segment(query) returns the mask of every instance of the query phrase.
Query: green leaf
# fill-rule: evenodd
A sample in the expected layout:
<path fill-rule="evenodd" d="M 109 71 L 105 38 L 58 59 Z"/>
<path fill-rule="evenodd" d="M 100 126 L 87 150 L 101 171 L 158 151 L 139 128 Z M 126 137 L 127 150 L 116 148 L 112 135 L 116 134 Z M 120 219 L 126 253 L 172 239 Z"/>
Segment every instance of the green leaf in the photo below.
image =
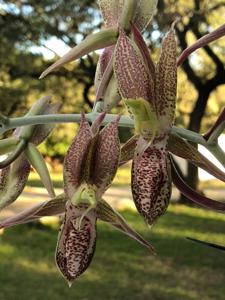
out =
<path fill-rule="evenodd" d="M 39 175 L 50 196 L 51 197 L 55 197 L 54 187 L 53 186 L 48 169 L 44 160 L 42 156 L 34 144 L 30 143 L 28 143 L 25 153 L 31 165 L 32 165 Z"/>

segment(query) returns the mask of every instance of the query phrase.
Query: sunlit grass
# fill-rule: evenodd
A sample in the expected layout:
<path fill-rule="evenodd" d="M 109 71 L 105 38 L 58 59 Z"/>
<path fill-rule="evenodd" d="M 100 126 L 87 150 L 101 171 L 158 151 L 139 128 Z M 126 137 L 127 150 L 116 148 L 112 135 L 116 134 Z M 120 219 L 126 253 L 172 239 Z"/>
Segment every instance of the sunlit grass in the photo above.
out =
<path fill-rule="evenodd" d="M 131 166 L 130 164 L 126 164 L 118 169 L 117 173 L 114 179 L 113 184 L 115 186 L 128 186 L 130 183 L 131 173 L 130 168 L 131 170 Z M 225 189 L 225 187 L 224 183 L 220 181 L 215 179 L 216 180 L 209 180 L 200 182 L 200 188 L 205 189 Z M 51 175 L 55 188 L 62 188 L 63 186 L 63 176 L 62 172 L 52 172 Z M 41 187 L 43 186 L 37 173 L 33 172 L 30 175 L 28 183 L 29 186 Z"/>
<path fill-rule="evenodd" d="M 118 169 L 118 171 L 114 179 L 113 184 L 115 186 L 122 186 L 129 185 L 130 183 L 130 165 L 128 164 Z M 62 172 L 56 172 L 58 173 L 52 172 L 51 175 L 53 182 L 55 188 L 62 188 L 63 186 L 63 176 Z M 32 172 L 29 177 L 28 185 L 34 187 L 43 187 L 43 185 L 37 173 L 33 172 Z"/>
<path fill-rule="evenodd" d="M 158 252 L 158 256 L 152 256 L 143 248 L 134 241 L 117 232 L 101 221 L 98 225 L 98 238 L 96 254 L 90 267 L 85 274 L 78 279 L 70 290 L 55 266 L 54 261 L 54 253 L 57 236 L 56 226 L 39 226 L 23 225 L 7 230 L 0 237 L 0 275 L 1 283 L 0 300 L 28 299 L 37 300 L 45 299 L 50 300 L 68 299 L 85 300 L 118 300 L 122 299 L 129 300 L 170 300 L 203 299 L 209 300 L 216 299 L 220 300 L 224 299 L 225 287 L 225 253 L 196 244 L 185 239 L 186 235 L 222 244 L 225 244 L 225 216 L 204 210 L 177 205 L 171 205 L 165 216 L 150 230 L 135 212 L 127 211 L 122 212 L 127 221 L 153 243 Z"/>

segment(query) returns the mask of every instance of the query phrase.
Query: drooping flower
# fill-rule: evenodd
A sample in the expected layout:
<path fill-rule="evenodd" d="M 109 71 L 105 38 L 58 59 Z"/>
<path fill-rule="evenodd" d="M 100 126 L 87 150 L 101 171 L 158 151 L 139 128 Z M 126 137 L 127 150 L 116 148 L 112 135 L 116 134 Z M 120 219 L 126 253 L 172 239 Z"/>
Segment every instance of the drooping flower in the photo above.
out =
<path fill-rule="evenodd" d="M 157 218 L 164 213 L 169 203 L 172 179 L 175 184 L 178 188 L 186 197 L 202 206 L 220 212 L 224 211 L 225 207 L 224 203 L 218 202 L 199 194 L 188 186 L 179 176 L 174 165 L 169 158 L 169 152 L 189 160 L 194 164 L 204 169 L 221 180 L 225 181 L 225 175 L 186 141 L 170 132 L 175 116 L 176 82 L 176 44 L 172 28 L 164 39 L 162 46 L 162 50 L 159 62 L 155 65 L 150 56 L 146 45 L 140 33 L 137 28 L 133 25 L 132 30 L 134 36 L 134 40 L 129 39 L 122 30 L 116 47 L 114 65 L 114 69 L 118 83 L 119 89 L 124 101 L 133 115 L 135 124 L 136 135 L 123 146 L 121 154 L 121 165 L 133 157 L 132 174 L 132 186 L 134 201 L 139 211 L 145 218 L 149 224 L 154 223 Z M 224 117 L 222 112 L 217 123 L 219 123 Z M 173 172 L 170 174 L 171 167 Z"/>
<path fill-rule="evenodd" d="M 62 66 L 83 56 L 95 50 L 105 48 L 99 59 L 95 79 L 96 102 L 103 98 L 104 111 L 110 111 L 113 107 L 117 105 L 121 98 L 118 92 L 117 84 L 113 72 L 112 63 L 112 59 L 114 51 L 114 45 L 116 44 L 118 36 L 118 28 L 121 27 L 129 34 L 130 28 L 130 24 L 134 23 L 140 31 L 144 30 L 151 20 L 156 10 L 158 0 L 135 0 L 130 1 L 122 0 L 99 0 L 98 2 L 103 18 L 105 29 L 103 29 L 99 32 L 88 37 L 78 45 L 73 48 L 65 55 L 48 68 L 41 74 L 40 78 L 43 78 L 50 73 L 58 69 Z"/>
<path fill-rule="evenodd" d="M 36 146 L 43 142 L 53 129 L 54 125 L 37 125 L 33 126 L 28 126 L 17 129 L 14 132 L 12 140 L 16 141 L 15 146 L 10 148 L 11 153 L 16 152 L 15 160 L 11 162 L 7 159 L 14 154 L 9 154 L 6 160 L 8 165 L 4 167 L 4 161 L 1 163 L 3 164 L 0 176 L 0 209 L 4 208 L 16 200 L 23 190 L 27 181 L 30 171 L 30 165 L 32 165 L 38 172 L 51 197 L 54 197 L 54 191 L 47 168 L 42 157 L 36 148 Z M 28 115 L 47 114 L 56 113 L 62 104 L 58 103 L 52 104 L 49 97 L 44 97 L 34 104 L 28 114 Z M 17 153 L 17 148 L 21 143 L 23 146 Z M 7 147 L 7 139 L 5 142 Z M 0 146 L 4 143 L 4 141 Z"/>
<path fill-rule="evenodd" d="M 135 127 L 136 132 L 139 136 L 133 161 L 132 170 L 132 190 L 134 201 L 139 212 L 151 226 L 165 211 L 168 205 L 171 194 L 171 186 L 170 163 L 167 152 L 168 134 L 174 122 L 176 94 L 176 44 L 173 27 L 163 40 L 161 53 L 159 61 L 156 66 L 151 61 L 145 44 L 137 27 L 133 24 L 132 32 L 135 37 L 132 41 L 122 29 L 115 49 L 114 70 L 118 84 L 120 93 L 126 105 L 134 117 Z"/>
<path fill-rule="evenodd" d="M 56 261 L 59 268 L 63 275 L 70 283 L 86 270 L 90 263 L 94 254 L 96 241 L 96 222 L 98 217 L 107 221 L 130 236 L 131 236 L 152 250 L 152 247 L 126 225 L 122 218 L 109 207 L 102 199 L 104 193 L 111 183 L 117 171 L 120 155 L 120 144 L 118 134 L 118 128 L 119 116 L 100 131 L 98 130 L 105 115 L 104 113 L 99 115 L 91 127 L 83 115 L 79 131 L 72 143 L 65 158 L 64 165 L 64 188 L 65 194 L 68 200 L 66 204 L 65 217 L 59 237 L 56 252 Z"/>

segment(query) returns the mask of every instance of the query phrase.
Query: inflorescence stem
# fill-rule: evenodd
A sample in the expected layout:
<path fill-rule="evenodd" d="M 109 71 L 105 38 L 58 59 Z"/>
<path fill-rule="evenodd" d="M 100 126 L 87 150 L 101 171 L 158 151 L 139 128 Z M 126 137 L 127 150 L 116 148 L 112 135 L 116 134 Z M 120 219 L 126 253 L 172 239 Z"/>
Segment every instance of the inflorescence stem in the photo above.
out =
<path fill-rule="evenodd" d="M 0 118 L 0 135 L 11 129 L 23 126 L 40 124 L 55 123 L 79 123 L 81 119 L 81 114 L 53 114 L 51 115 L 47 115 L 27 116 L 15 118 L 8 118 L 4 116 L 4 118 Z M 213 140 L 213 144 L 206 140 L 202 135 L 192 131 L 174 126 L 171 128 L 171 132 L 174 133 L 187 140 L 204 146 L 221 162 L 224 167 L 225 165 L 225 154 L 223 150 L 219 146 L 217 141 Z M 121 116 L 119 123 L 119 127 L 134 128 L 134 121 L 130 117 L 126 116 Z M 100 113 L 95 110 L 90 113 L 86 114 L 86 117 L 89 122 L 93 122 L 97 117 Z M 105 125 L 111 122 L 115 119 L 117 115 L 113 114 L 106 114 L 103 123 Z"/>

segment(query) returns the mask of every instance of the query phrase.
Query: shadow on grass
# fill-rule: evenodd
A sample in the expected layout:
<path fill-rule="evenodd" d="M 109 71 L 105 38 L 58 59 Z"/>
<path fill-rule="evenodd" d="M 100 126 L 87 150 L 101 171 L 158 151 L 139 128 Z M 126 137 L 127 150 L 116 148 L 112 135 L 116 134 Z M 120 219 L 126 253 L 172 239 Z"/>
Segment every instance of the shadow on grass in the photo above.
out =
<path fill-rule="evenodd" d="M 104 224 L 99 222 L 97 250 L 91 266 L 85 274 L 78 279 L 70 290 L 54 265 L 54 252 L 57 235 L 57 229 L 41 230 L 25 225 L 10 229 L 0 238 L 0 275 L 1 283 L 0 300 L 29 299 L 36 300 L 43 299 L 52 300 L 65 299 L 88 300 L 144 300 L 211 299 L 224 299 L 225 287 L 224 288 L 225 276 L 224 271 L 225 263 L 224 254 L 214 249 L 211 249 L 194 244 L 184 238 L 186 232 L 193 232 L 197 238 L 208 236 L 217 240 L 224 239 L 224 217 L 190 208 L 184 209 L 182 215 L 177 214 L 181 209 L 173 205 L 170 210 L 158 223 L 151 232 L 135 212 L 122 212 L 128 221 L 144 235 L 152 241 L 158 251 L 158 256 L 153 256 L 135 242 Z M 209 228 L 205 234 L 205 226 Z M 202 214 L 206 217 L 196 217 Z"/>

